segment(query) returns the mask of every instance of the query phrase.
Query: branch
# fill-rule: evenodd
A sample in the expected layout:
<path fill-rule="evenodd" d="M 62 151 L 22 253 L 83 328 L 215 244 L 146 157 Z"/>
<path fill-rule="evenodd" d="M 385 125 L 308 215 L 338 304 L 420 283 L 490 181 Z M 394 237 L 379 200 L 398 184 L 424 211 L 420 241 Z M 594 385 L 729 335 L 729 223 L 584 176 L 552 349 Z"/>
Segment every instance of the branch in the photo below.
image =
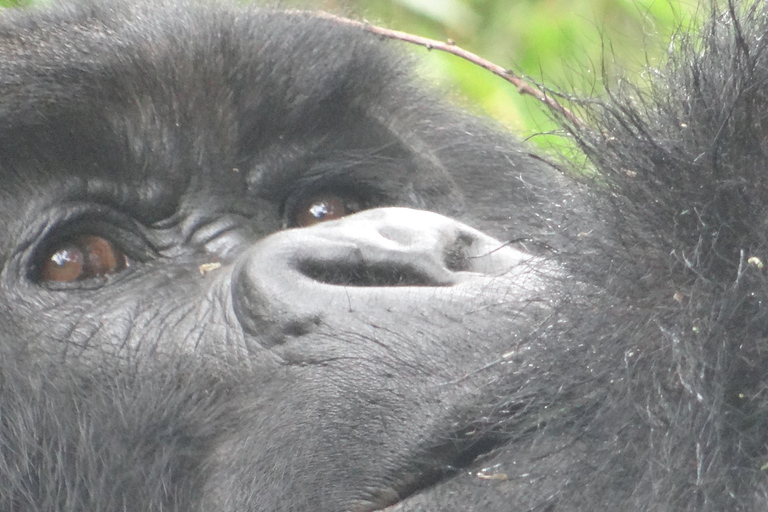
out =
<path fill-rule="evenodd" d="M 451 40 L 444 42 L 418 36 L 405 32 L 389 29 L 363 22 L 335 15 L 321 11 L 313 14 L 319 17 L 332 20 L 339 23 L 359 28 L 385 38 L 398 40 L 425 47 L 429 50 L 439 50 L 457 56 L 485 69 L 507 81 L 516 87 L 519 94 L 533 96 L 553 110 L 561 114 L 571 122 L 577 125 L 583 124 L 571 111 L 541 90 L 531 85 L 513 72 L 495 64 L 490 61 L 459 47 Z"/>

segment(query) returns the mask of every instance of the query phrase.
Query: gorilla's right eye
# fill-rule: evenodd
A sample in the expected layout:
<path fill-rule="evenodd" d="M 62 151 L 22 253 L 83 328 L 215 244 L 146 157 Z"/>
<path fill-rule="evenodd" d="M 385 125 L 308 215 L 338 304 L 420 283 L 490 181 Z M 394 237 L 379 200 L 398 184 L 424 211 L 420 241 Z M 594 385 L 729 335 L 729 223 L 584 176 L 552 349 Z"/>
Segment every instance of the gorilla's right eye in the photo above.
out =
<path fill-rule="evenodd" d="M 127 256 L 106 239 L 95 235 L 82 235 L 67 239 L 54 246 L 47 252 L 42 264 L 39 275 L 40 282 L 54 282 L 69 283 L 116 273 L 128 267 L 130 262 Z"/>
<path fill-rule="evenodd" d="M 310 195 L 298 202 L 293 208 L 291 225 L 295 227 L 307 227 L 322 222 L 339 219 L 339 218 L 356 213 L 364 209 L 360 202 L 344 194 L 339 194 L 331 192 L 321 192 Z"/>

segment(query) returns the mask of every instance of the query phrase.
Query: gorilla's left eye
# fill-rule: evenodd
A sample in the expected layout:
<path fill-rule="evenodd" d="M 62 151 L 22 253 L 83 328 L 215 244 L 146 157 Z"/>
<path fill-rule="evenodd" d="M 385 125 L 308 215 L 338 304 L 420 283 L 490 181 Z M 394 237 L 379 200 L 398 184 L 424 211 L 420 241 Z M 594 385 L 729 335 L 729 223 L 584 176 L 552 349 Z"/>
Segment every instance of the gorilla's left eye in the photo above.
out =
<path fill-rule="evenodd" d="M 309 226 L 326 221 L 335 220 L 357 212 L 363 209 L 359 201 L 352 199 L 345 195 L 328 192 L 321 192 L 310 195 L 298 202 L 292 209 L 292 214 L 291 225 L 295 227 L 304 227 Z"/>
<path fill-rule="evenodd" d="M 83 235 L 71 238 L 53 247 L 48 253 L 42 264 L 39 276 L 40 282 L 58 282 L 67 283 L 85 280 L 90 278 L 101 277 L 121 271 L 128 267 L 130 262 L 127 256 L 106 239 L 95 235 Z"/>

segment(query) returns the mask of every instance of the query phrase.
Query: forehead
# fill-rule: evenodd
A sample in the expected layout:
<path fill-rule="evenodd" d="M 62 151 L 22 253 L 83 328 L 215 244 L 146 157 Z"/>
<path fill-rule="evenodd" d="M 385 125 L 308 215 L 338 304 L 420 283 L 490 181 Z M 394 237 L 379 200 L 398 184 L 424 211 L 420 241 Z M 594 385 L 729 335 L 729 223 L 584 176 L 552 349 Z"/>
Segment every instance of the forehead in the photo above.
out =
<path fill-rule="evenodd" d="M 288 14 L 256 9 L 231 10 L 198 4 L 166 5 L 105 2 L 89 6 L 70 7 L 38 13 L 7 12 L 0 15 L 0 173 L 19 175 L 18 168 L 28 162 L 24 174 L 29 178 L 56 165 L 56 176 L 108 173 L 113 179 L 130 167 L 130 179 L 142 178 L 143 170 L 155 177 L 158 168 L 165 169 L 169 177 L 182 169 L 230 167 L 286 136 L 305 136 L 314 132 L 327 134 L 328 128 L 361 115 L 363 100 L 368 109 L 386 87 L 393 68 L 369 36 L 301 13 Z"/>
<path fill-rule="evenodd" d="M 194 204 L 200 193 L 215 199 L 269 194 L 267 189 L 284 191 L 294 178 L 311 179 L 315 173 L 346 175 L 354 167 L 358 183 L 386 174 L 387 194 L 407 196 L 410 205 L 425 193 L 454 207 L 456 191 L 445 169 L 422 138 L 433 131 L 429 119 L 446 113 L 404 77 L 410 69 L 373 35 L 309 14 L 191 2 L 169 4 L 138 0 L 123 2 L 107 0 L 39 11 L 0 11 L 0 202 L 0 221 L 6 225 L 0 236 L 14 238 L 29 218 L 47 217 L 49 209 L 79 201 L 106 204 L 149 224 L 177 212 L 182 201 Z"/>

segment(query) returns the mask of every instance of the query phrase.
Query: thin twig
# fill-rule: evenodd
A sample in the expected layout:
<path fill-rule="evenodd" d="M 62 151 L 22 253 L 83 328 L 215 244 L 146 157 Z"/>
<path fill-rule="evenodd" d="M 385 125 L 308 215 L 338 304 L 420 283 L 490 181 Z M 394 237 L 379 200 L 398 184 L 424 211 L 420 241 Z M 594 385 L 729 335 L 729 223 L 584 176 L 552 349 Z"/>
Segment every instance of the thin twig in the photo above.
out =
<path fill-rule="evenodd" d="M 531 95 L 555 111 L 561 114 L 571 122 L 578 125 L 583 123 L 570 110 L 563 106 L 552 97 L 530 84 L 514 73 L 458 46 L 451 40 L 444 42 L 414 35 L 409 33 L 385 28 L 367 23 L 335 15 L 325 12 L 315 12 L 314 15 L 347 25 L 353 26 L 383 37 L 402 41 L 422 46 L 430 50 L 437 50 L 446 52 L 466 60 L 489 71 L 514 85 L 519 93 L 523 95 Z"/>

